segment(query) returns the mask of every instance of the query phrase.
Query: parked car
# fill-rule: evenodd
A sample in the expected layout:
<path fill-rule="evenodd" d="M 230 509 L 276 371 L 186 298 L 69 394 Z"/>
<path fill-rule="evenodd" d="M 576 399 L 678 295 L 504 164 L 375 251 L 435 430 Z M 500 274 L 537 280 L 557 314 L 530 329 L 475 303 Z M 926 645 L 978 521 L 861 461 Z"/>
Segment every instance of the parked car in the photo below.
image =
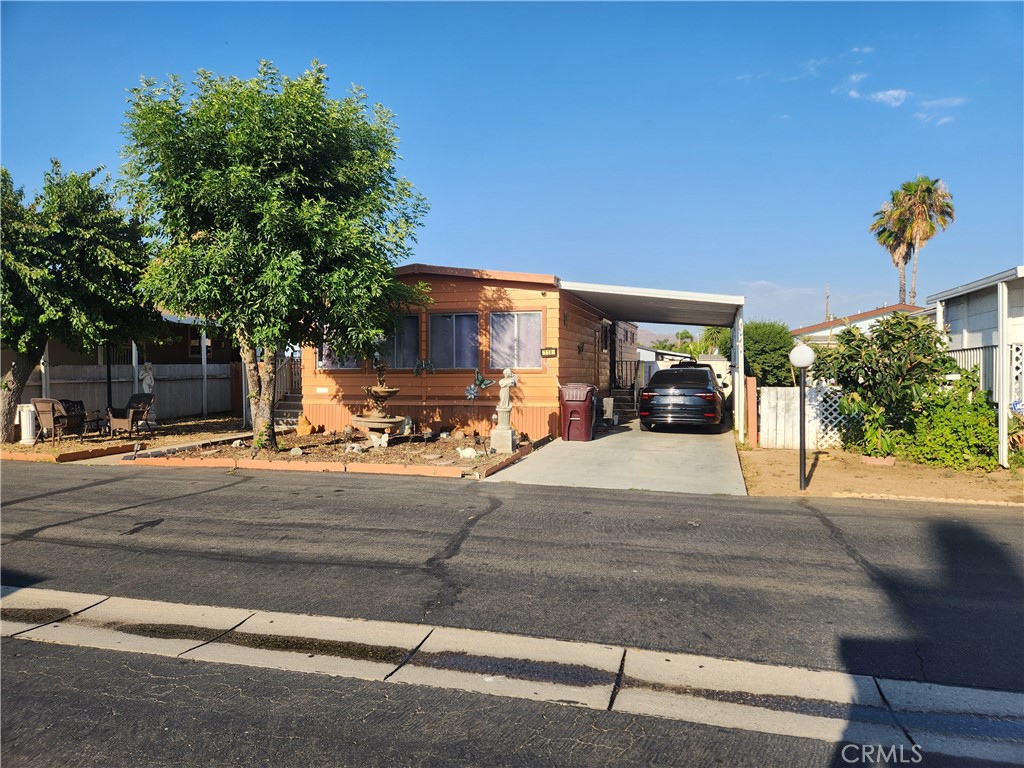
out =
<path fill-rule="evenodd" d="M 691 364 L 656 371 L 646 386 L 640 391 L 638 401 L 638 417 L 642 430 L 649 430 L 658 424 L 695 424 L 712 426 L 721 424 L 724 411 L 724 395 L 715 373 L 709 366 Z"/>

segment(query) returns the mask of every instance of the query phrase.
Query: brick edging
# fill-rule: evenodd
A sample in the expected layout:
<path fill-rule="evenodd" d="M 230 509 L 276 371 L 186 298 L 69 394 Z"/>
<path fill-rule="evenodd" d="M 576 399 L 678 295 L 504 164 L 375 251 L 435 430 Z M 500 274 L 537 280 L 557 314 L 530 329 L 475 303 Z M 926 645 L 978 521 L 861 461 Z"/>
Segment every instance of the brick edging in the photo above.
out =
<path fill-rule="evenodd" d="M 137 457 L 132 464 L 145 466 L 254 469 L 280 471 L 329 472 L 340 473 L 365 473 L 395 475 L 457 478 L 462 478 L 462 469 L 458 467 L 390 464 L 365 464 L 357 463 L 347 464 L 336 462 L 308 462 L 262 459 L 190 458 L 168 457 Z"/>

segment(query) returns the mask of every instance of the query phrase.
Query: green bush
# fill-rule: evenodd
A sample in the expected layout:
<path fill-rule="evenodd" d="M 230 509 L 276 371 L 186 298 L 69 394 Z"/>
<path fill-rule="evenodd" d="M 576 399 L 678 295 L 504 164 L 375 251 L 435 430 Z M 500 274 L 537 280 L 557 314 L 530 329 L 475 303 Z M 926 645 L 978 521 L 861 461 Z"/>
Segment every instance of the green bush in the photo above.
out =
<path fill-rule="evenodd" d="M 998 432 L 996 412 L 984 393 L 978 390 L 978 380 L 976 372 L 965 372 L 951 386 L 935 392 L 920 403 L 921 410 L 915 413 L 907 426 L 892 433 L 895 455 L 915 462 L 959 469 L 982 469 L 988 471 L 996 470 L 998 459 Z"/>
<path fill-rule="evenodd" d="M 756 377 L 759 386 L 791 386 L 794 382 L 794 376 L 788 355 L 795 343 L 788 326 L 784 322 L 778 321 L 752 320 L 744 324 L 744 375 Z M 731 335 L 719 334 L 716 338 L 721 354 L 733 361 Z"/>

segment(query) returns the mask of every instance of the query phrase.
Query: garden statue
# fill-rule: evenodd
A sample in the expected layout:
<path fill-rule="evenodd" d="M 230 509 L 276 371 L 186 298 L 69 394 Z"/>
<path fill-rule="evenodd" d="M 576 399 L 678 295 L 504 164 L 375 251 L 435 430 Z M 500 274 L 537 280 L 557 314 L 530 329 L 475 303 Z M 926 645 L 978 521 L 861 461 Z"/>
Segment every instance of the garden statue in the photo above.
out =
<path fill-rule="evenodd" d="M 146 362 L 138 375 L 141 382 L 144 393 L 153 395 L 155 379 L 154 365 L 150 362 Z M 150 408 L 147 417 L 155 423 L 157 419 L 156 408 L 154 403 Z"/>
<path fill-rule="evenodd" d="M 517 438 L 515 430 L 511 426 L 510 416 L 511 412 L 511 388 L 517 385 L 517 379 L 511 368 L 504 368 L 503 376 L 498 383 L 500 387 L 499 403 L 496 409 L 497 423 L 491 433 L 491 448 L 498 453 L 513 453 L 517 446 Z"/>
<path fill-rule="evenodd" d="M 152 362 L 146 362 L 139 374 L 139 379 L 142 383 L 142 387 L 145 394 L 153 394 L 155 376 Z"/>

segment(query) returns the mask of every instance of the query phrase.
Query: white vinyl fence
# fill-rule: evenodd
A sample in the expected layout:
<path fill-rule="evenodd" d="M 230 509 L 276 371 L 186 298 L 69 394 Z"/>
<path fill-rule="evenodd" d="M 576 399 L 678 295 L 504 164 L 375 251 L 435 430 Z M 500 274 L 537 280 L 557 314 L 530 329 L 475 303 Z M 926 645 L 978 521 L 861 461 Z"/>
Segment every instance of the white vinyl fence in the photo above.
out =
<path fill-rule="evenodd" d="M 202 368 L 200 364 L 156 364 L 154 389 L 156 416 L 160 420 L 203 415 L 203 391 Z M 86 410 L 106 411 L 107 403 L 107 378 L 106 365 L 64 365 L 51 367 L 49 373 L 50 389 L 49 398 L 83 400 Z M 207 413 L 220 413 L 232 410 L 231 393 L 230 364 L 207 364 Z M 141 383 L 135 380 L 133 367 L 129 365 L 112 365 L 111 370 L 113 407 L 124 407 L 131 395 L 142 390 Z M 22 395 L 21 402 L 29 403 L 32 398 L 43 396 L 41 369 L 37 368 L 31 375 Z"/>
<path fill-rule="evenodd" d="M 762 387 L 759 392 L 760 447 L 765 448 L 799 448 L 799 387 Z M 842 444 L 839 428 L 844 418 L 839 412 L 838 403 L 840 390 L 821 384 L 806 387 L 807 400 L 805 409 L 806 433 L 806 447 L 814 449 L 840 448 Z"/>

